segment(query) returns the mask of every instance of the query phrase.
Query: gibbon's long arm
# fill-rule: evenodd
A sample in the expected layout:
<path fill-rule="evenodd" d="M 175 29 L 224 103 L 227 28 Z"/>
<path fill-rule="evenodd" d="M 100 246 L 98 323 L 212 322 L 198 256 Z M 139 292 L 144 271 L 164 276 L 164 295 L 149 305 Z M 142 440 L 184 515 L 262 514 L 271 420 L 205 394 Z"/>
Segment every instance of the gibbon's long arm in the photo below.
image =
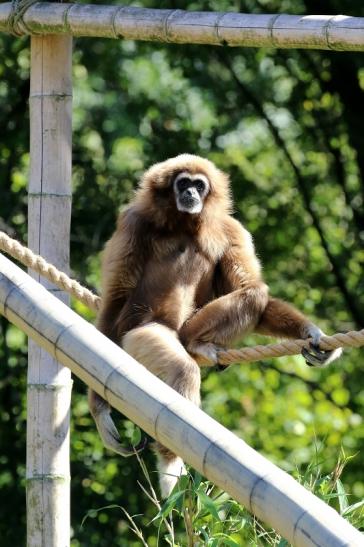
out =
<path fill-rule="evenodd" d="M 263 283 L 260 270 L 260 264 L 256 256 L 250 234 L 235 220 L 230 218 L 227 228 L 230 244 L 220 262 L 216 278 L 217 292 L 223 295 L 206 305 L 193 316 L 181 330 L 180 336 L 189 351 L 196 356 L 197 361 L 202 365 L 204 357 L 211 361 L 218 362 L 217 353 L 220 345 L 224 346 L 235 338 L 251 331 L 283 338 L 312 338 L 309 351 L 304 349 L 302 353 L 308 365 L 325 366 L 341 355 L 341 350 L 323 351 L 319 349 L 319 342 L 323 332 L 294 307 L 281 300 L 269 297 L 267 286 Z"/>
<path fill-rule="evenodd" d="M 115 232 L 104 248 L 102 263 L 102 296 L 101 307 L 97 319 L 97 328 L 114 342 L 120 344 L 120 325 L 118 320 L 129 295 L 136 286 L 142 274 L 142 268 L 143 258 L 141 250 L 143 246 L 139 244 L 139 234 L 136 216 L 131 208 L 130 208 L 120 214 Z"/>
<path fill-rule="evenodd" d="M 310 330 L 314 325 L 300 312 L 291 305 L 281 300 L 274 298 L 269 298 L 267 305 L 261 317 L 260 321 L 254 330 L 258 333 L 283 338 L 294 338 L 292 339 L 307 338 L 314 333 L 310 334 Z"/>
<path fill-rule="evenodd" d="M 341 356 L 342 352 L 342 347 L 329 351 L 320 350 L 320 338 L 324 334 L 319 327 L 307 319 L 304 315 L 291 305 L 281 300 L 273 298 L 269 298 L 267 305 L 262 315 L 260 322 L 254 330 L 258 333 L 283 338 L 304 339 L 311 338 L 310 349 L 302 348 L 302 354 L 309 366 L 324 367 Z"/>
<path fill-rule="evenodd" d="M 136 285 L 141 273 L 141 257 L 136 255 L 138 233 L 134 217 L 131 210 L 127 210 L 119 216 L 117 229 L 105 247 L 102 266 L 102 277 L 103 281 L 101 309 L 97 319 L 97 326 L 100 331 L 116 343 L 120 344 L 119 327 L 118 320 L 126 303 L 129 293 Z M 94 391 L 89 390 L 88 398 L 90 410 L 101 438 L 105 446 L 125 457 L 134 455 L 135 451 L 139 452 L 146 446 L 146 440 L 142 440 L 138 447 L 124 447 L 121 443 L 121 439 L 110 414 L 111 410 L 109 404 Z"/>

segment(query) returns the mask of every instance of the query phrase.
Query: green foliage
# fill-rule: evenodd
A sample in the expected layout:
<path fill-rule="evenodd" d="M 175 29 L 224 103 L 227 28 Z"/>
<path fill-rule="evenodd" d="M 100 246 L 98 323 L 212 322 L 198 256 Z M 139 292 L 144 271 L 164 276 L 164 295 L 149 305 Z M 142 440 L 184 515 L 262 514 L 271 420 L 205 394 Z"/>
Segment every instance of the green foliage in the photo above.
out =
<path fill-rule="evenodd" d="M 364 243 L 364 134 L 362 129 L 364 81 L 362 54 L 291 50 L 267 50 L 147 43 L 83 38 L 75 41 L 73 69 L 74 73 L 73 206 L 71 250 L 73 275 L 89 286 L 99 288 L 99 252 L 113 230 L 118 209 L 128 202 L 144 167 L 184 151 L 208 156 L 231 175 L 236 215 L 252 232 L 272 293 L 294 303 L 329 332 L 362 327 L 364 322 Z M 329 500 L 358 526 L 363 526 L 361 513 L 364 494 L 363 459 L 364 437 L 364 393 L 362 381 L 362 350 L 351 350 L 336 364 L 324 370 L 308 369 L 298 356 L 248 365 L 234 365 L 223 373 L 209 372 L 203 382 L 203 409 L 280 466 L 296 475 L 317 462 L 316 443 L 320 443 L 320 474 L 312 489 Z M 141 545 L 124 510 L 132 517 L 148 545 L 156 545 L 162 517 L 154 520 L 156 505 L 136 485 L 144 476 L 136 459 L 122 459 L 104 450 L 87 409 L 84 386 L 76 380 L 72 408 L 72 500 L 73 546 Z M 0 35 L 0 228 L 26 242 L 26 184 L 29 166 L 28 100 L 29 40 Z M 24 337 L 0 317 L 0 457 L 1 545 L 24 544 L 25 421 L 26 347 Z M 235 541 L 249 541 L 253 545 L 285 543 L 239 508 L 193 475 L 170 511 L 176 516 L 175 533 L 181 543 L 186 534 L 183 510 L 189 507 L 191 493 L 194 526 L 203 541 Z M 347 0 L 320 2 L 283 0 L 172 0 L 157 2 L 146 0 L 132 3 L 146 7 L 254 12 L 325 13 L 364 16 L 364 8 Z M 342 447 L 351 459 L 333 485 L 332 474 Z M 153 456 L 147 451 L 144 459 L 154 485 L 157 481 Z M 91 321 L 94 316 L 79 303 L 73 302 L 74 308 Z M 119 418 L 120 430 L 133 437 L 133 427 Z M 255 343 L 252 337 L 239 343 Z"/>
<path fill-rule="evenodd" d="M 141 515 L 130 515 L 126 508 L 115 504 L 88 511 L 82 522 L 82 526 L 87 526 L 87 519 L 94 519 L 102 512 L 108 512 L 115 509 L 125 516 L 130 530 L 138 539 L 145 547 L 164 544 L 174 547 L 194 547 L 198 546 L 221 547 L 237 547 L 245 545 L 288 547 L 290 544 L 275 531 L 262 523 L 249 513 L 245 508 L 207 481 L 203 481 L 201 475 L 196 472 L 181 476 L 171 495 L 161 505 L 152 486 L 148 470 L 142 459 L 138 459 L 146 485 L 139 484 L 141 489 L 158 511 L 154 517 L 143 530 L 139 523 Z M 322 473 L 322 457 L 324 453 L 324 446 L 316 447 L 315 457 L 305 469 L 296 469 L 294 473 L 295 479 L 328 504 L 338 510 L 340 514 L 358 528 L 364 526 L 364 501 L 350 504 L 350 498 L 340 478 L 345 467 L 351 459 L 342 451 L 333 470 L 328 474 Z M 146 540 L 149 528 L 157 529 L 155 533 Z"/>

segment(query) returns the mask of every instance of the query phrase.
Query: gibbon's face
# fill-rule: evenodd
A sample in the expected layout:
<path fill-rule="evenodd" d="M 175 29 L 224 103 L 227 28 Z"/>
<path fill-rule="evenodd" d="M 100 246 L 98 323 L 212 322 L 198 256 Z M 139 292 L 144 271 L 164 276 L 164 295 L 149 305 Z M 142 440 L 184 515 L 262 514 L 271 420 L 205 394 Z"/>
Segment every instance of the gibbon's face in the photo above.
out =
<path fill-rule="evenodd" d="M 204 201 L 210 190 L 210 185 L 206 175 L 199 173 L 192 174 L 187 171 L 182 171 L 173 179 L 173 187 L 176 204 L 178 211 L 193 214 L 197 214 L 201 212 L 204 205 Z"/>

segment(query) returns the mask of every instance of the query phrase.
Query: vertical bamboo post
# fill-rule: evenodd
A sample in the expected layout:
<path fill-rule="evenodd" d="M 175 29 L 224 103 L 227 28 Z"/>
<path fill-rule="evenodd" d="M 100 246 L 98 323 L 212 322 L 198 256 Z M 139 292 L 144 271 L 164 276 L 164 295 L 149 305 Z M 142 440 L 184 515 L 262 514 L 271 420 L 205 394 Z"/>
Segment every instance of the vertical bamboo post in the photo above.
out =
<path fill-rule="evenodd" d="M 30 127 L 30 161 L 28 243 L 31 249 L 40 254 L 65 272 L 69 271 L 69 240 L 71 209 L 72 113 L 72 36 L 32 36 L 31 42 Z M 27 547 L 68 547 L 70 540 L 70 517 L 69 424 L 71 385 L 70 372 L 34 343 L 29 341 L 29 352 L 27 407 Z M 68 303 L 68 296 L 47 281 L 39 280 L 39 275 L 31 274 L 64 302 Z"/>

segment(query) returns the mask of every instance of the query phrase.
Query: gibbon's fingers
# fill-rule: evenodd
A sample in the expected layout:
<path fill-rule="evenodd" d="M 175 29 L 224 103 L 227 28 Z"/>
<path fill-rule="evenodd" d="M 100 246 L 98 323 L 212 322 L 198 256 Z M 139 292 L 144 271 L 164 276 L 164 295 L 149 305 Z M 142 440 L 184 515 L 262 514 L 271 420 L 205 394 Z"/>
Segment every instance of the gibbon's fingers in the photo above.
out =
<path fill-rule="evenodd" d="M 109 408 L 105 408 L 100 412 L 94 416 L 95 422 L 100 436 L 105 447 L 125 457 L 129 457 L 141 452 L 147 446 L 147 438 L 143 438 L 137 446 L 124 447 L 121 443 L 121 438 L 111 417 Z"/>
<path fill-rule="evenodd" d="M 189 353 L 192 354 L 199 366 L 210 366 L 211 364 L 215 364 L 219 365 L 218 358 L 218 352 L 224 349 L 222 347 L 210 342 L 206 343 L 197 341 L 189 344 L 187 348 Z"/>
<path fill-rule="evenodd" d="M 212 343 L 200 343 L 196 342 L 189 345 L 189 351 L 193 356 L 195 360 L 200 367 L 210 366 L 211 368 L 217 372 L 221 372 L 227 369 L 230 366 L 227 364 L 221 364 L 219 361 L 219 352 L 225 350 L 226 348 L 216 345 Z M 215 366 L 212 367 L 211 366 L 212 362 Z"/>
<path fill-rule="evenodd" d="M 311 343 L 310 341 L 309 346 L 309 351 L 307 348 L 303 348 L 301 353 L 305 359 L 308 366 L 322 367 L 326 366 L 338 358 L 342 355 L 342 348 L 338 348 L 334 350 L 326 351 L 320 349 L 318 344 Z"/>

